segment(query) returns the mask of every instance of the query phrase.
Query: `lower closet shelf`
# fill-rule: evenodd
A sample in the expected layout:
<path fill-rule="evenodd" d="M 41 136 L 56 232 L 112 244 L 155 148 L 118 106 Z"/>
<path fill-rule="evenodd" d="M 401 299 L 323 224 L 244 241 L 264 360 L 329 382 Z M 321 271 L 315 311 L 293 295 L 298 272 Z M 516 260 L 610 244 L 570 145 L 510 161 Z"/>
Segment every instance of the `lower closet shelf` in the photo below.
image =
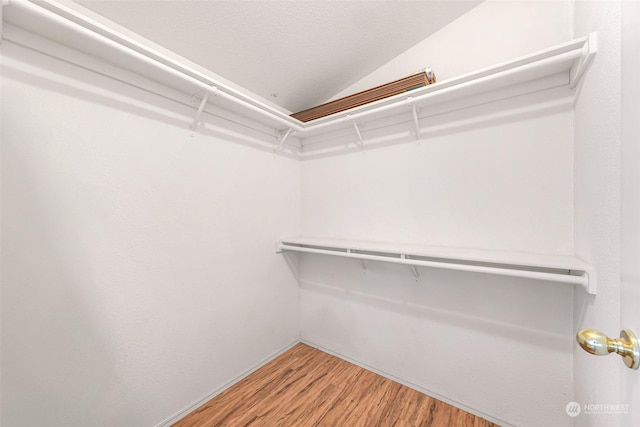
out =
<path fill-rule="evenodd" d="M 408 265 L 416 278 L 420 275 L 416 267 L 440 268 L 507 276 L 520 277 L 578 285 L 582 286 L 590 294 L 596 295 L 595 272 L 592 267 L 577 256 L 540 254 L 506 251 L 497 251 L 426 246 L 401 245 L 333 239 L 323 239 L 304 237 L 284 238 L 277 242 L 277 252 L 300 252 L 353 258 L 359 260 L 363 269 L 366 269 L 365 261 L 376 261 L 396 263 Z"/>

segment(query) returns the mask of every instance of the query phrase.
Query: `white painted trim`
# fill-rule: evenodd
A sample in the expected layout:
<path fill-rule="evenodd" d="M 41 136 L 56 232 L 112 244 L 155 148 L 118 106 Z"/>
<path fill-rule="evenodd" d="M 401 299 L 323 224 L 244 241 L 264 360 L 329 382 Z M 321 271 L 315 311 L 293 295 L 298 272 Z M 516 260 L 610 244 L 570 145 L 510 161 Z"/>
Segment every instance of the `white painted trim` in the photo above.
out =
<path fill-rule="evenodd" d="M 274 359 L 281 355 L 301 342 L 297 339 L 272 353 L 240 374 L 196 401 L 181 410 L 163 421 L 156 425 L 156 427 L 166 427 L 170 426 L 186 416 L 199 407 L 208 401 L 239 382 Z"/>
<path fill-rule="evenodd" d="M 460 409 L 473 415 L 478 416 L 502 427 L 515 427 L 515 425 L 496 418 L 481 411 L 476 409 L 420 386 L 406 379 L 378 368 L 372 366 L 359 360 L 351 358 L 333 350 L 331 350 L 311 340 L 301 337 L 300 342 L 332 355 L 346 361 L 408 387 L 429 396 Z"/>
<path fill-rule="evenodd" d="M 302 337 L 286 345 L 260 361 L 239 375 L 183 409 L 155 426 L 156 427 L 168 427 L 175 423 L 208 401 L 239 382 L 271 361 L 300 343 L 306 344 L 319 350 L 382 376 L 403 385 L 453 406 L 471 414 L 478 416 L 500 426 L 507 427 L 516 427 L 514 425 L 502 420 L 496 418 L 481 411 L 415 384 L 408 380 L 386 371 L 372 366 L 364 362 L 344 355 L 338 352 L 329 349 L 311 340 Z"/>

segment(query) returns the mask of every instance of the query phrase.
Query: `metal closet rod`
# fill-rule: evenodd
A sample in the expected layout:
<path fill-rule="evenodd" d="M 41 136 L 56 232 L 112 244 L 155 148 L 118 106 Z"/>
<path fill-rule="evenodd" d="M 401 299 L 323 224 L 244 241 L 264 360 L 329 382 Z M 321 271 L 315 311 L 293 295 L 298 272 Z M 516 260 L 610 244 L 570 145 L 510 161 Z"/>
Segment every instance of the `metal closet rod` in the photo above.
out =
<path fill-rule="evenodd" d="M 408 258 L 409 254 L 405 254 L 405 257 L 397 257 L 365 254 L 351 251 L 346 252 L 334 250 L 321 249 L 289 245 L 283 242 L 279 246 L 280 250 L 328 255 L 365 260 L 388 262 L 417 266 L 439 268 L 471 272 L 475 272 L 491 274 L 534 279 L 548 281 L 576 284 L 588 288 L 588 278 L 586 274 L 576 276 L 568 274 L 552 273 L 536 271 L 487 266 L 471 264 L 464 264 L 441 261 L 430 261 Z"/>

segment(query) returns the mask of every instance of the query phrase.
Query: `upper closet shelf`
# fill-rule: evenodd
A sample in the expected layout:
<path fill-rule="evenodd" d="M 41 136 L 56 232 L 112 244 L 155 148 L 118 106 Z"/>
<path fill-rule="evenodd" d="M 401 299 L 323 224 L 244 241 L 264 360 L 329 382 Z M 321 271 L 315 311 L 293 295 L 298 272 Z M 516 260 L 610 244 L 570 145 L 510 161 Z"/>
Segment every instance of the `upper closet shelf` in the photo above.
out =
<path fill-rule="evenodd" d="M 277 252 L 289 251 L 346 257 L 360 260 L 362 268 L 366 269 L 365 261 L 376 261 L 396 263 L 408 265 L 417 280 L 419 273 L 416 267 L 440 268 L 507 276 L 520 277 L 579 285 L 585 288 L 589 294 L 596 294 L 595 272 L 592 267 L 576 256 L 539 254 L 509 251 L 498 251 L 428 246 L 402 245 L 332 239 L 323 239 L 304 237 L 292 237 L 283 239 L 277 242 Z"/>
<path fill-rule="evenodd" d="M 575 89 L 597 52 L 597 33 L 592 33 L 587 36 L 519 58 L 419 88 L 403 94 L 397 95 L 326 117 L 306 122 L 302 134 L 305 138 L 347 126 L 351 124 L 398 114 L 404 112 L 411 113 L 416 137 L 419 138 L 419 119 L 430 116 L 426 108 L 433 105 L 492 92 L 515 85 L 536 81 L 540 83 L 529 91 L 536 91 L 549 87 L 566 86 L 570 89 Z M 416 114 L 416 109 L 423 109 L 422 114 Z"/>
<path fill-rule="evenodd" d="M 200 94 L 200 101 L 194 105 L 194 119 L 186 125 L 194 129 L 207 102 L 220 109 L 270 127 L 276 130 L 274 144 L 281 149 L 286 139 L 295 136 L 303 141 L 307 137 L 320 135 L 347 127 L 353 132 L 354 141 L 364 147 L 365 138 L 360 126 L 364 121 L 406 114 L 418 139 L 420 138 L 420 120 L 428 115 L 428 111 L 420 111 L 427 106 L 495 91 L 511 86 L 555 76 L 549 86 L 567 85 L 571 90 L 578 84 L 597 51 L 596 33 L 512 60 L 457 77 L 442 81 L 405 93 L 304 123 L 289 116 L 288 112 L 242 89 L 221 81 L 212 72 L 146 45 L 138 38 L 125 35 L 105 24 L 85 16 L 76 10 L 51 0 L 43 0 L 36 3 L 25 0 L 11 0 L 4 8 L 4 19 L 11 24 L 45 36 L 53 41 L 99 58 L 109 63 L 190 95 Z M 446 70 L 434 69 L 441 74 Z"/>

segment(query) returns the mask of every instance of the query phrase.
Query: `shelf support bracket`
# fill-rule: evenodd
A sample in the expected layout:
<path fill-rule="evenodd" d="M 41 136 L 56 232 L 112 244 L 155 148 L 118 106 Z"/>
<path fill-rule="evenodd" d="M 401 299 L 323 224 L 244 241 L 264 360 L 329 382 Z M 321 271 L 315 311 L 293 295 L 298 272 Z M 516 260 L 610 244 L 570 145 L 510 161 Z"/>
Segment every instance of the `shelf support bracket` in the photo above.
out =
<path fill-rule="evenodd" d="M 190 126 L 190 130 L 193 131 L 196 129 L 200 120 L 206 104 L 210 93 L 209 92 L 205 92 L 201 101 L 201 102 L 194 119 L 191 125 Z"/>
<path fill-rule="evenodd" d="M 419 277 L 419 273 L 416 266 L 411 264 L 408 264 L 411 269 L 412 272 L 416 281 L 418 281 Z M 405 255 L 406 254 L 401 254 L 401 259 L 403 260 L 408 259 L 406 260 L 410 259 L 409 256 Z"/>
<path fill-rule="evenodd" d="M 358 125 L 356 121 L 354 120 L 352 123 L 358 137 L 360 147 L 361 147 L 364 152 L 365 147 L 362 135 Z"/>
<path fill-rule="evenodd" d="M 586 282 L 585 286 L 584 286 L 587 293 L 592 295 L 596 295 L 597 291 L 596 284 L 596 274 L 595 270 L 584 271 L 584 275 L 586 278 Z"/>
<path fill-rule="evenodd" d="M 285 141 L 293 130 L 292 128 L 288 128 L 288 129 L 283 135 L 278 138 L 279 139 L 279 143 L 278 144 L 274 150 L 274 154 L 282 150 Z"/>
<path fill-rule="evenodd" d="M 364 260 L 360 258 L 357 258 L 361 266 L 363 274 L 364 273 L 366 272 L 366 264 Z M 347 249 L 347 254 L 351 254 L 353 253 L 351 249 Z"/>
<path fill-rule="evenodd" d="M 422 138 L 421 137 L 418 118 L 418 114 L 416 105 L 412 103 L 412 110 L 414 129 L 417 142 L 418 141 Z"/>
<path fill-rule="evenodd" d="M 581 79 L 593 60 L 597 52 L 597 32 L 592 32 L 587 36 L 587 40 L 583 48 L 582 54 L 572 66 L 570 71 L 569 86 L 570 89 L 574 89 L 579 83 Z"/>

